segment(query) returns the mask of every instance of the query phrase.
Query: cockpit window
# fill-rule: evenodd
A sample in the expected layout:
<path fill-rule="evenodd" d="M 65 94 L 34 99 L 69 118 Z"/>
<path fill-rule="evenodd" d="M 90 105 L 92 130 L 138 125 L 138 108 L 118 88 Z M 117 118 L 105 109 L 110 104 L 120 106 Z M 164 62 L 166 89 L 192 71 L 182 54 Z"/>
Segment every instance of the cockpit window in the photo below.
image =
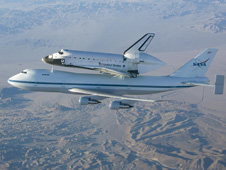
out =
<path fill-rule="evenodd" d="M 61 51 L 57 52 L 61 55 L 63 55 L 63 52 Z"/>
<path fill-rule="evenodd" d="M 25 71 L 23 71 L 20 73 L 27 74 L 27 72 Z"/>

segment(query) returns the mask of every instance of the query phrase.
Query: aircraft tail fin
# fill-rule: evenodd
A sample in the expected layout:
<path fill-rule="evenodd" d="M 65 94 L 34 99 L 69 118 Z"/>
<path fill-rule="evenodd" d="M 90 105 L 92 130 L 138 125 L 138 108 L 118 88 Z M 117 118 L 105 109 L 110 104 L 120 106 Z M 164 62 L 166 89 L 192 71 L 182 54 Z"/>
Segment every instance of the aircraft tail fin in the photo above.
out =
<path fill-rule="evenodd" d="M 202 77 L 205 75 L 217 52 L 217 49 L 208 49 L 206 50 L 197 56 L 195 57 L 187 63 L 181 67 L 172 74 L 169 76 L 182 77 Z"/>
<path fill-rule="evenodd" d="M 148 33 L 146 34 L 131 46 L 124 52 L 124 56 L 126 54 L 132 54 L 142 52 L 144 52 L 154 37 L 156 35 L 153 33 Z"/>

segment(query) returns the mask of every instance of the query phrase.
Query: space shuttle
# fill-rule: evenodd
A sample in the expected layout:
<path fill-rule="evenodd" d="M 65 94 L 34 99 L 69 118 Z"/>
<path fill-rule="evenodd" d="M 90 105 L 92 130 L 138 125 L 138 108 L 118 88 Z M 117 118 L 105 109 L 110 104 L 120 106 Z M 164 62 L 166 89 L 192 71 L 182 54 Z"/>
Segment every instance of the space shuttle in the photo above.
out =
<path fill-rule="evenodd" d="M 153 94 L 194 87 L 199 86 L 215 87 L 215 95 L 222 95 L 224 91 L 225 75 L 216 75 L 216 80 L 215 84 L 209 84 L 210 80 L 205 75 L 217 53 L 217 49 L 206 49 L 205 51 L 193 58 L 174 72 L 172 74 L 161 76 L 148 76 L 140 75 L 135 79 L 126 77 L 123 79 L 113 78 L 107 75 L 97 74 L 78 73 L 62 71 L 57 70 L 53 71 L 42 69 L 25 69 L 20 73 L 13 76 L 8 79 L 8 83 L 19 88 L 33 91 L 48 92 L 58 92 L 78 95 L 82 95 L 79 100 L 80 105 L 100 104 L 102 100 L 108 98 L 113 98 L 113 101 L 110 102 L 109 107 L 111 110 L 126 109 L 132 108 L 136 102 L 162 102 L 166 100 L 158 100 L 137 98 L 137 96 L 151 94 Z"/>
<path fill-rule="evenodd" d="M 147 33 L 131 46 L 122 54 L 101 53 L 97 52 L 81 51 L 62 49 L 58 52 L 47 56 L 41 59 L 44 62 L 53 65 L 78 68 L 87 69 L 91 70 L 98 71 L 105 74 L 110 74 L 114 76 L 127 77 L 136 78 L 140 74 L 146 73 L 157 69 L 165 65 L 165 63 L 151 55 L 144 53 L 150 43 L 156 34 L 153 33 Z"/>

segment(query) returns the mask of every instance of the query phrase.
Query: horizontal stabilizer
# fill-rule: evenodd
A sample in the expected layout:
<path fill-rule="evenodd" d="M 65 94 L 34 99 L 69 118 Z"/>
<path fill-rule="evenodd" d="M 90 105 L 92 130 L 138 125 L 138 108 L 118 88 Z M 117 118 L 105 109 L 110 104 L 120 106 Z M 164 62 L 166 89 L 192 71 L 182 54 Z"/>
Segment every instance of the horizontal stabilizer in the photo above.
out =
<path fill-rule="evenodd" d="M 223 94 L 224 86 L 224 82 L 225 76 L 223 75 L 216 75 L 215 89 L 215 93 L 216 95 L 220 95 Z"/>

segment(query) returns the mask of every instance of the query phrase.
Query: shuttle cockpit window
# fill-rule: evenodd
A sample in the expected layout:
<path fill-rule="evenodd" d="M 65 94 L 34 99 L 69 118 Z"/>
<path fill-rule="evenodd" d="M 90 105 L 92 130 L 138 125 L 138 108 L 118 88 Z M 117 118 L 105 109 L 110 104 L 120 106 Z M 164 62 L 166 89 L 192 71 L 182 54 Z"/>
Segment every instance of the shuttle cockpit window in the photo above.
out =
<path fill-rule="evenodd" d="M 20 73 L 27 74 L 27 72 L 25 71 L 23 71 Z"/>
<path fill-rule="evenodd" d="M 57 52 L 61 55 L 63 55 L 63 51 L 61 51 Z"/>

